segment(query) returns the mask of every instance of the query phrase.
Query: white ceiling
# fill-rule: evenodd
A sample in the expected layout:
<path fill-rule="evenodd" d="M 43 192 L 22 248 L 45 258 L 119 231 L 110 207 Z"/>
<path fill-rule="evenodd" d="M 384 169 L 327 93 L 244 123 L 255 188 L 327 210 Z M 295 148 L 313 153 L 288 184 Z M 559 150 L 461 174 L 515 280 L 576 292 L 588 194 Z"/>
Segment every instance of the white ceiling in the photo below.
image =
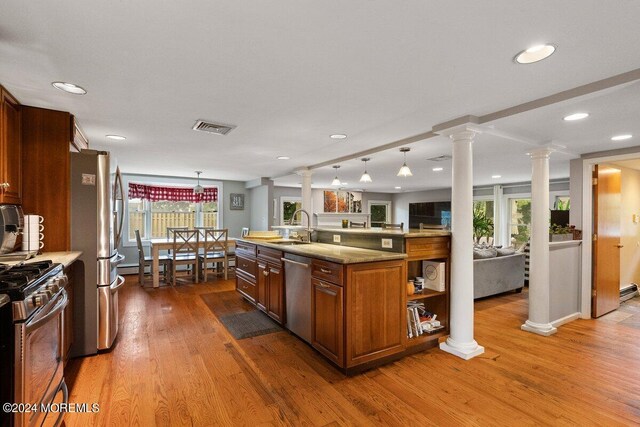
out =
<path fill-rule="evenodd" d="M 410 0 L 404 1 L 355 0 L 252 2 L 224 1 L 160 2 L 155 1 L 115 2 L 82 1 L 31 2 L 4 0 L 0 20 L 0 82 L 25 104 L 70 111 L 76 115 L 94 147 L 114 151 L 124 172 L 192 176 L 194 170 L 203 170 L 206 178 L 249 180 L 261 176 L 282 176 L 295 169 L 384 144 L 430 130 L 433 125 L 467 114 L 482 115 L 640 67 L 636 49 L 640 34 L 640 6 L 639 2 L 495 0 L 491 2 Z M 542 109 L 540 118 L 531 112 L 495 122 L 495 127 L 541 139 L 562 139 L 577 152 L 591 151 L 611 131 L 605 118 L 595 123 L 589 139 L 572 145 L 574 134 L 563 129 L 552 109 Z M 483 134 L 476 145 L 476 184 L 491 183 L 490 173 L 521 179 L 529 168 L 524 146 Z M 449 186 L 445 173 L 434 177 L 419 160 L 450 151 L 447 141 L 437 138 L 413 145 L 407 161 L 416 173 L 402 187 L 419 189 Z M 392 191 L 402 156 L 396 150 L 372 156 L 369 171 L 375 179 L 373 190 Z M 517 65 L 511 60 L 518 51 L 544 41 L 559 46 L 552 58 L 527 66 Z M 190 129 L 197 118 L 238 125 L 227 137 L 196 133 Z M 50 82 L 60 80 L 75 83 L 89 90 L 86 96 L 71 96 L 52 88 Z M 552 161 L 552 176 L 568 176 L 568 164 L 556 155 Z M 353 182 L 362 166 L 359 161 L 346 162 L 341 170 Z M 619 94 L 596 105 L 606 110 L 618 103 Z M 127 142 L 110 142 L 104 136 L 111 133 L 126 135 Z M 350 138 L 340 141 L 330 140 L 331 133 L 347 133 Z M 638 108 L 628 111 L 630 123 L 638 123 Z M 275 161 L 277 155 L 290 155 L 291 161 Z M 319 172 L 314 180 L 318 186 L 325 177 Z"/>

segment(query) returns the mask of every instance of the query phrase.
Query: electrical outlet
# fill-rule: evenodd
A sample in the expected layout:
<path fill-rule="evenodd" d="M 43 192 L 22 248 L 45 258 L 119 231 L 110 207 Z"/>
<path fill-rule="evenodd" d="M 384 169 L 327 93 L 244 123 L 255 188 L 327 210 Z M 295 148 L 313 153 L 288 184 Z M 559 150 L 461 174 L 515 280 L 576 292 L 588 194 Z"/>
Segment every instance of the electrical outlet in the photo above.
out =
<path fill-rule="evenodd" d="M 387 238 L 383 238 L 382 240 L 381 238 L 382 248 L 393 248 L 393 243 L 392 239 Z"/>
<path fill-rule="evenodd" d="M 341 236 L 339 235 L 333 235 L 333 242 L 336 243 L 340 243 L 341 241 Z"/>

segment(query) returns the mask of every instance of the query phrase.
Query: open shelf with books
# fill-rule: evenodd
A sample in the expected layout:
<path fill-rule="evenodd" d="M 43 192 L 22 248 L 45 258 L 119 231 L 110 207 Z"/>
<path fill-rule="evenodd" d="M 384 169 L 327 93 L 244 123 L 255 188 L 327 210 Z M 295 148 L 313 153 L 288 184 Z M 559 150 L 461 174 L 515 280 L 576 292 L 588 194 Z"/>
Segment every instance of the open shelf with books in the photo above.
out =
<path fill-rule="evenodd" d="M 413 348 L 423 345 L 427 347 L 437 345 L 438 339 L 449 334 L 449 299 L 450 277 L 450 236 L 436 239 L 441 242 L 435 242 L 433 238 L 422 243 L 416 242 L 409 243 L 407 238 L 407 285 L 409 290 L 409 283 L 419 278 L 424 278 L 424 284 L 421 288 L 420 283 L 414 288 L 414 293 L 406 296 L 407 322 L 406 328 L 407 346 Z"/>

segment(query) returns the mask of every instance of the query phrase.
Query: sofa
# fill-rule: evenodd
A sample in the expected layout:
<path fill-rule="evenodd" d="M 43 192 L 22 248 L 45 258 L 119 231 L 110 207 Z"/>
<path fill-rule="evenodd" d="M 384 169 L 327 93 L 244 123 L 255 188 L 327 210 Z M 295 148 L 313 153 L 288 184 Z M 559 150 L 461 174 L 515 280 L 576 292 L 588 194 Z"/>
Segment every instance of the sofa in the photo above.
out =
<path fill-rule="evenodd" d="M 499 256 L 490 258 L 478 259 L 474 259 L 474 299 L 490 296 L 513 290 L 521 291 L 524 284 L 525 274 L 525 254 L 517 252 L 511 255 Z"/>

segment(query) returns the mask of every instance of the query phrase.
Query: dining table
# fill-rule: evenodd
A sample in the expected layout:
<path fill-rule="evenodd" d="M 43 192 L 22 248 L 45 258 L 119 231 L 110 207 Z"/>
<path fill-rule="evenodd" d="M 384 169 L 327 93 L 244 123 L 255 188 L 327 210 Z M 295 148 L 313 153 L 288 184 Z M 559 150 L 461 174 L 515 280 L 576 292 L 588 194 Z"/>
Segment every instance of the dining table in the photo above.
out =
<path fill-rule="evenodd" d="M 158 288 L 160 280 L 159 267 L 159 261 L 160 251 L 165 250 L 171 250 L 173 247 L 173 239 L 165 238 L 154 238 L 150 239 L 146 239 L 145 242 L 149 242 L 150 246 L 152 258 L 152 279 L 154 288 Z M 231 249 L 235 247 L 235 238 L 228 237 L 228 248 Z M 204 248 L 205 241 L 203 239 L 198 241 L 198 248 Z"/>

